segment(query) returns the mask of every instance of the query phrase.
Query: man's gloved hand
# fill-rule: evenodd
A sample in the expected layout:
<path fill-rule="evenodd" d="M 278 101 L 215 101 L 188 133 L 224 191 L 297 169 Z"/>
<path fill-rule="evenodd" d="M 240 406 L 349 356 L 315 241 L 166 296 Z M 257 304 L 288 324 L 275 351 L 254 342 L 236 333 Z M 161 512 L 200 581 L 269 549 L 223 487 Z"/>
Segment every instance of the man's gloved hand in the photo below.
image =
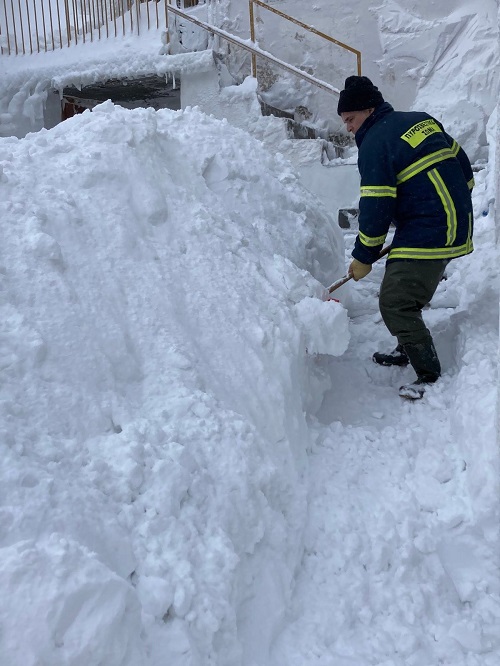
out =
<path fill-rule="evenodd" d="M 371 264 L 366 264 L 362 263 L 355 259 L 353 259 L 349 267 L 348 271 L 348 275 L 352 277 L 355 281 L 359 281 L 361 279 L 365 277 L 371 272 L 372 268 Z"/>

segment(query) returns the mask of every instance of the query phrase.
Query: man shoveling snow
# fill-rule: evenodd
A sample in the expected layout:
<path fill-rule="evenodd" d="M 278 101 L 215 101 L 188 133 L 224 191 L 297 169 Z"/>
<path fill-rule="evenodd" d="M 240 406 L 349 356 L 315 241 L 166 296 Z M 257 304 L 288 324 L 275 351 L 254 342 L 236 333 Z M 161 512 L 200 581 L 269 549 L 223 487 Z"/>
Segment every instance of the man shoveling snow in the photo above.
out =
<path fill-rule="evenodd" d="M 374 353 L 373 361 L 386 366 L 411 364 L 417 375 L 416 381 L 399 387 L 400 396 L 412 400 L 422 399 L 426 386 L 437 381 L 441 373 L 441 367 L 431 335 L 422 318 L 422 309 L 432 298 L 450 260 L 472 252 L 473 219 L 471 193 L 474 183 L 472 168 L 465 152 L 436 119 L 424 112 L 396 112 L 367 77 L 351 76 L 346 79 L 337 110 L 348 130 L 354 134 L 359 151 L 358 163 L 361 179 L 359 229 L 348 273 L 355 281 L 362 279 L 371 271 L 372 263 L 378 259 L 391 223 L 396 227 L 379 296 L 380 311 L 385 324 L 398 341 L 397 347 L 390 353 Z"/>

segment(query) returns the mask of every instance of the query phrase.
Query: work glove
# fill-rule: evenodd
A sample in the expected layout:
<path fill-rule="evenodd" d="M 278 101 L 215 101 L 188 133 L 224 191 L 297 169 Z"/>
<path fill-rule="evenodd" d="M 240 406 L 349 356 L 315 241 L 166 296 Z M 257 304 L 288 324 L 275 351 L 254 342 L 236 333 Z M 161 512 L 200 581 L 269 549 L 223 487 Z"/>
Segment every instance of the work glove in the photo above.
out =
<path fill-rule="evenodd" d="M 371 272 L 372 268 L 371 264 L 365 264 L 353 258 L 348 270 L 348 275 L 352 277 L 355 281 L 359 281 L 361 279 L 365 277 Z"/>

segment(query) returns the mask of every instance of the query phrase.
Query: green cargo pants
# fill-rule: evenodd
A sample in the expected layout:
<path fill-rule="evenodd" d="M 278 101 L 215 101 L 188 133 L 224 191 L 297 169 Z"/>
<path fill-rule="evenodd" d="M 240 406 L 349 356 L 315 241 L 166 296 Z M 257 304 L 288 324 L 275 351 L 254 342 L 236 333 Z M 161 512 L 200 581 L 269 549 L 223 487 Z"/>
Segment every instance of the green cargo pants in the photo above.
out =
<path fill-rule="evenodd" d="M 448 260 L 417 260 L 388 262 L 380 291 L 379 302 L 380 311 L 385 324 L 392 335 L 397 337 L 399 344 L 415 344 L 430 343 L 433 339 L 422 318 L 422 308 L 430 302 L 444 273 Z"/>

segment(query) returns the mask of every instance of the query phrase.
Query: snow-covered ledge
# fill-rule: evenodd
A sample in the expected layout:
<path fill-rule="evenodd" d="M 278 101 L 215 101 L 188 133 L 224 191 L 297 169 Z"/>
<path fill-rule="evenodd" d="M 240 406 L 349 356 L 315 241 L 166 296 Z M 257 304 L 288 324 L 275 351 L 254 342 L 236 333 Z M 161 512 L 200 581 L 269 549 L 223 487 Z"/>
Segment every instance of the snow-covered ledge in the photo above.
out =
<path fill-rule="evenodd" d="M 65 87 L 72 86 L 80 89 L 86 85 L 105 82 L 112 79 L 129 79 L 152 75 L 171 77 L 180 77 L 186 72 L 206 73 L 214 68 L 213 55 L 211 50 L 175 55 L 162 55 L 157 52 L 137 51 L 124 47 L 112 52 L 108 48 L 95 49 L 90 52 L 80 47 L 33 56 L 24 56 L 4 58 L 7 63 L 0 84 L 0 136 L 16 136 L 20 138 L 31 132 L 35 132 L 45 127 L 53 126 L 54 110 L 51 106 L 50 91 L 62 92 Z"/>

